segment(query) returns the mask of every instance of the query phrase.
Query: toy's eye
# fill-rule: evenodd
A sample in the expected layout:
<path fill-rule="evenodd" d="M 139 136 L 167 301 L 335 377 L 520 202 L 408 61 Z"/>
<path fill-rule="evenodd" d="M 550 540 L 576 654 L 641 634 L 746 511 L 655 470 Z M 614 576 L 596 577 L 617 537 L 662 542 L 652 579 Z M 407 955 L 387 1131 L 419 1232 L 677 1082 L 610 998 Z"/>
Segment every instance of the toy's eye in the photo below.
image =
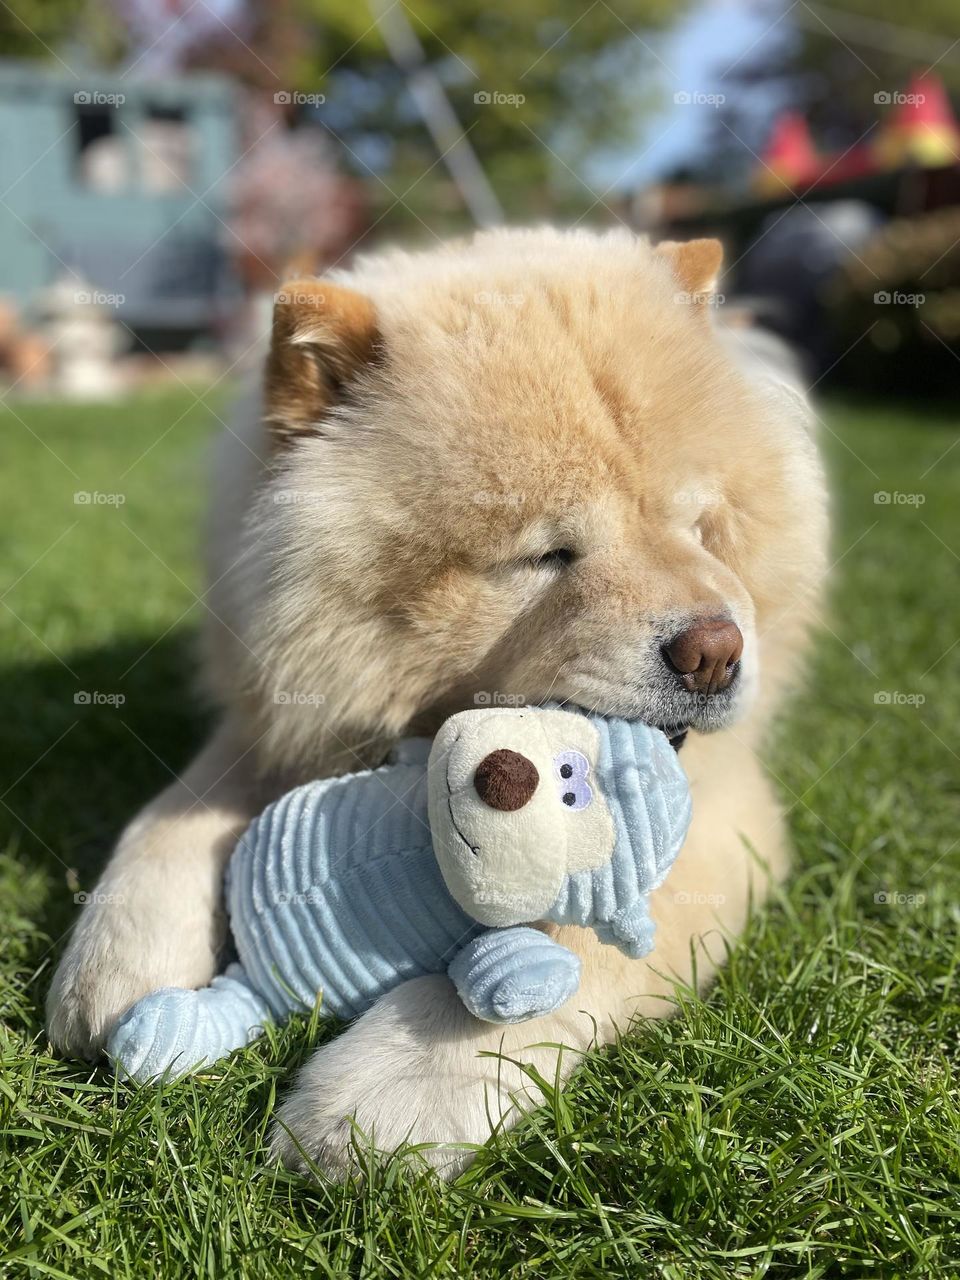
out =
<path fill-rule="evenodd" d="M 564 806 L 574 810 L 580 810 L 586 807 L 592 802 L 593 792 L 587 780 L 590 770 L 590 764 L 587 758 L 579 751 L 571 749 L 560 752 L 554 759 L 554 771 L 559 797 Z"/>

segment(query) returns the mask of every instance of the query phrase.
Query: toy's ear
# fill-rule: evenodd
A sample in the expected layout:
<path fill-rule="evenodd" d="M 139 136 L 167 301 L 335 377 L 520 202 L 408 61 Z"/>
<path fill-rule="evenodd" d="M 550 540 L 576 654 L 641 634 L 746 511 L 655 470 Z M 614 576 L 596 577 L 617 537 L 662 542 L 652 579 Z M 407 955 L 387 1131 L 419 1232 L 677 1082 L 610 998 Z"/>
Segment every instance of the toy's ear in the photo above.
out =
<path fill-rule="evenodd" d="M 350 379 L 377 356 L 380 345 L 376 313 L 370 298 L 353 290 L 324 280 L 293 280 L 284 285 L 275 297 L 271 343 L 266 365 L 264 415 L 275 446 L 280 447 L 319 429 L 325 416 L 341 397 Z"/>
<path fill-rule="evenodd" d="M 655 252 L 668 261 L 675 280 L 680 287 L 677 299 L 704 309 L 715 290 L 723 258 L 723 249 L 720 241 L 713 239 L 697 239 L 685 242 L 664 241 L 657 245 Z"/>

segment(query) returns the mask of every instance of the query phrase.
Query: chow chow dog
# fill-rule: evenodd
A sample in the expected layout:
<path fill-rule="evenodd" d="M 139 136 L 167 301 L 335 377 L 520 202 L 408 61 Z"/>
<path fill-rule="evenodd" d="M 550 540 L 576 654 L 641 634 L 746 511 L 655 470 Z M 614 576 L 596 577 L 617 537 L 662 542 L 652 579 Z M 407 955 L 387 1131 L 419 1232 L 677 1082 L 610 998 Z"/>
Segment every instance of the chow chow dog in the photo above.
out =
<path fill-rule="evenodd" d="M 296 782 L 379 763 L 400 734 L 433 731 L 448 714 L 467 707 L 557 701 L 660 725 L 678 748 L 692 787 L 694 821 L 677 865 L 653 900 L 658 942 L 649 960 L 631 960 L 584 929 L 554 930 L 583 959 L 581 990 L 560 1012 L 523 1025 L 495 1027 L 470 1017 L 445 975 L 405 982 L 312 1056 L 279 1114 L 273 1148 L 289 1164 L 343 1176 L 352 1167 L 355 1126 L 381 1150 L 426 1143 L 425 1157 L 448 1172 L 539 1098 L 525 1063 L 552 1080 L 638 1015 L 662 1016 L 673 979 L 706 981 L 755 900 L 787 867 L 782 816 L 763 768 L 763 736 L 796 675 L 825 567 L 826 503 L 807 407 L 778 364 L 716 323 L 709 302 L 722 255 L 715 240 L 653 246 L 627 233 L 497 230 L 426 252 L 384 252 L 328 279 L 292 281 L 277 296 L 262 392 L 220 442 L 214 472 L 203 674 L 222 718 L 200 755 L 123 832 L 92 903 L 84 908 L 53 982 L 47 1017 L 52 1042 L 67 1053 L 95 1055 L 118 1016 L 149 989 L 204 986 L 219 969 L 225 940 L 220 881 L 230 848 L 260 807 Z"/>

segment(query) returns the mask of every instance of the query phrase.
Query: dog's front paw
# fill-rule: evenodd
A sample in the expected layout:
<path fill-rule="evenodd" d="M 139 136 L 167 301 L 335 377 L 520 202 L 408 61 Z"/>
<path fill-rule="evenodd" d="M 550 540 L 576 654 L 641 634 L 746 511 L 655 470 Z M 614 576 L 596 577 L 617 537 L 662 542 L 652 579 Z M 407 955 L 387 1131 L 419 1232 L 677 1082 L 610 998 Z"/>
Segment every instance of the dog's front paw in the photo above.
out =
<path fill-rule="evenodd" d="M 57 970 L 47 1000 L 47 1030 L 51 1042 L 60 1052 L 84 1058 L 96 1058 L 119 1017 L 143 996 L 161 987 L 197 987 L 207 985 L 217 968 L 217 934 L 211 910 L 190 910 L 147 889 L 139 893 L 98 891 L 93 900 L 85 906 Z"/>
<path fill-rule="evenodd" d="M 339 1038 L 318 1050 L 301 1072 L 293 1092 L 281 1108 L 271 1136 L 271 1153 L 298 1172 L 317 1170 L 338 1181 L 356 1169 L 358 1153 L 371 1146 L 386 1154 L 408 1144 L 445 1176 L 452 1177 L 471 1160 L 475 1148 L 490 1137 L 492 1127 L 508 1124 L 520 1113 L 520 1098 L 529 1106 L 539 1100 L 524 1074 L 503 1058 L 481 1056 L 486 1050 L 496 1055 L 503 1030 L 477 1021 L 466 1011 L 447 977 L 427 977 L 407 982 L 384 997 Z"/>

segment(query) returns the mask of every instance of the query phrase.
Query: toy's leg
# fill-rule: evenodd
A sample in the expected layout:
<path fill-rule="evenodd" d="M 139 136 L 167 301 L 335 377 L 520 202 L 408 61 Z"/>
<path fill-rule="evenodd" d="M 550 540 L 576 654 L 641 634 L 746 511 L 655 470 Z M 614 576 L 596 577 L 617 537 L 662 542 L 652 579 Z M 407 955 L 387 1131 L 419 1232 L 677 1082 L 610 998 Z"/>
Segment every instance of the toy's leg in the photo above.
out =
<path fill-rule="evenodd" d="M 580 975 L 580 960 L 575 954 L 540 931 L 529 927 L 518 926 L 487 931 L 473 939 L 460 951 L 449 966 L 448 973 L 467 1009 L 477 1017 L 490 1022 L 511 1023 L 546 1014 L 558 1009 L 577 991 Z"/>
<path fill-rule="evenodd" d="M 197 990 L 167 988 L 156 991 L 138 1001 L 119 1021 L 108 1040 L 107 1054 L 123 1073 L 139 1081 L 148 1081 L 164 1075 L 174 1078 L 225 1056 L 250 1042 L 262 1033 L 264 1024 L 274 1020 L 269 1006 L 251 987 L 241 965 L 233 964 L 208 987 Z"/>
<path fill-rule="evenodd" d="M 593 927 L 599 939 L 605 943 L 615 945 L 628 956 L 635 959 L 642 958 L 653 950 L 655 938 L 655 927 L 649 908 L 648 900 L 644 897 L 631 905 L 616 912 L 609 923 L 596 923 Z"/>

